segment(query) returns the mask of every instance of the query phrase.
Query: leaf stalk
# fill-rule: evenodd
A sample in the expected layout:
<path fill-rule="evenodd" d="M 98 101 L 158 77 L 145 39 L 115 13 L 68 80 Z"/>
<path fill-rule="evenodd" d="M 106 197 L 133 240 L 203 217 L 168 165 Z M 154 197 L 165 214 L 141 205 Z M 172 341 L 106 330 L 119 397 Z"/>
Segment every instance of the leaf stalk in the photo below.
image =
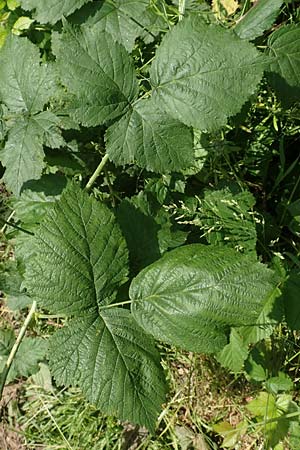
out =
<path fill-rule="evenodd" d="M 22 341 L 28 326 L 30 322 L 32 317 L 35 312 L 37 304 L 36 301 L 33 301 L 32 305 L 28 314 L 13 346 L 6 362 L 5 367 L 1 374 L 0 379 L 0 400 L 2 397 L 3 391 L 5 384 L 11 365 L 20 345 Z"/>

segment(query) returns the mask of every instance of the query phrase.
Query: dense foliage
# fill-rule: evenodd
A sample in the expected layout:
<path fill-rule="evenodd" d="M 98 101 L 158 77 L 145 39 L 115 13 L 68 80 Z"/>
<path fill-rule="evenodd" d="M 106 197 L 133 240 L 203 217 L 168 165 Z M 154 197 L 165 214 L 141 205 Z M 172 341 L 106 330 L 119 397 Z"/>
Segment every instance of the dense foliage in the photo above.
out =
<path fill-rule="evenodd" d="M 156 343 L 214 355 L 222 365 L 235 373 L 243 371 L 250 379 L 269 382 L 265 387 L 274 397 L 274 418 L 299 411 L 296 403 L 287 395 L 285 406 L 277 407 L 277 393 L 290 386 L 288 377 L 280 369 L 266 367 L 264 346 L 280 322 L 289 330 L 300 329 L 299 275 L 299 156 L 295 153 L 299 130 L 300 25 L 296 9 L 282 1 L 259 0 L 253 7 L 246 1 L 232 11 L 226 2 L 183 1 L 71 0 L 21 0 L 17 2 L 0 2 L 0 8 L 6 16 L 0 53 L 0 158 L 5 187 L 10 194 L 2 218 L 6 238 L 13 242 L 15 259 L 3 263 L 0 286 L 11 308 L 21 310 L 36 300 L 39 308 L 60 318 L 63 326 L 48 339 L 47 360 L 57 384 L 79 386 L 89 400 L 105 412 L 155 430 L 156 419 L 166 398 L 167 385 Z M 44 340 L 23 373 L 16 357 L 8 379 L 32 373 L 45 355 Z M 4 329 L 0 352 L 7 360 L 14 338 L 11 329 Z M 269 426 L 270 445 L 276 445 L 296 423 L 292 421 L 276 434 Z M 20 346 L 35 346 L 36 340 L 27 336 Z M 261 421 L 255 402 L 248 409 Z M 264 392 L 254 401 L 264 405 Z"/>

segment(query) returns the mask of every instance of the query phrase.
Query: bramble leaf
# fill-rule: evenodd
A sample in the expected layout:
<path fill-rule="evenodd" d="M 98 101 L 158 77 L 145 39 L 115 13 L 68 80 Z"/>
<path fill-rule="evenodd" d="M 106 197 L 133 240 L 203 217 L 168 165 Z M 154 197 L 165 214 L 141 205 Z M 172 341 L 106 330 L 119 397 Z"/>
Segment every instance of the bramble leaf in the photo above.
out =
<path fill-rule="evenodd" d="M 256 49 L 249 43 L 238 38 L 233 32 L 214 25 L 207 25 L 198 16 L 192 16 L 183 20 L 167 33 L 156 53 L 156 57 L 150 69 L 151 83 L 153 87 L 153 96 L 163 105 L 165 110 L 176 119 L 201 130 L 213 130 L 225 124 L 228 117 L 238 113 L 242 106 L 255 90 L 262 76 L 261 59 Z"/>
<path fill-rule="evenodd" d="M 9 114 L 12 114 L 11 125 L 5 147 L 0 153 L 0 159 L 6 170 L 3 178 L 7 186 L 17 197 L 26 181 L 39 178 L 45 165 L 44 158 L 43 144 L 53 148 L 62 146 L 64 141 L 58 128 L 59 120 L 51 111 L 42 111 L 44 106 L 55 92 L 56 84 L 52 67 L 40 63 L 39 49 L 27 39 L 10 36 L 0 54 L 0 100 L 7 106 Z"/>
<path fill-rule="evenodd" d="M 269 29 L 275 20 L 280 10 L 283 0 L 258 0 L 243 17 L 239 20 L 234 29 L 234 30 L 241 39 L 245 39 L 252 40 L 262 35 L 264 31 Z"/>
<path fill-rule="evenodd" d="M 140 325 L 158 339 L 181 347 L 188 350 L 208 353 L 220 351 L 227 342 L 229 327 L 250 324 L 256 320 L 267 296 L 274 289 L 275 279 L 273 272 L 258 262 L 254 262 L 252 258 L 240 255 L 231 249 L 195 244 L 176 249 L 166 254 L 158 261 L 144 269 L 133 281 L 130 288 L 130 297 L 132 301 L 132 311 L 135 318 Z"/>
<path fill-rule="evenodd" d="M 126 281 L 128 253 L 125 242 L 112 214 L 107 207 L 91 198 L 78 187 L 72 185 L 62 196 L 60 200 L 48 212 L 40 228 L 36 233 L 35 243 L 38 256 L 29 263 L 26 277 L 28 286 L 32 295 L 45 307 L 53 312 L 74 315 L 81 315 L 82 311 L 97 308 L 106 303 L 110 303 L 118 286 Z"/>
<path fill-rule="evenodd" d="M 162 112 L 158 104 L 150 100 L 140 101 L 121 118 L 121 120 L 112 125 L 107 131 L 106 137 L 107 145 L 107 152 L 112 161 L 119 165 L 134 163 L 149 170 L 161 173 L 165 173 L 173 171 L 179 171 L 193 165 L 194 160 L 193 137 L 192 131 L 183 124 Z"/>
<path fill-rule="evenodd" d="M 94 314 L 86 315 L 82 318 L 74 319 L 68 325 L 54 335 L 51 342 L 50 365 L 53 374 L 59 384 L 79 384 L 89 400 L 99 406 L 108 414 L 117 414 L 120 419 L 129 420 L 144 425 L 153 431 L 155 420 L 165 396 L 165 385 L 162 369 L 159 362 L 159 354 L 150 336 L 146 335 L 133 319 L 129 311 L 118 308 L 112 308 L 107 310 L 102 310 L 100 315 Z"/>
<path fill-rule="evenodd" d="M 96 126 L 115 119 L 126 112 L 131 101 L 136 98 L 138 87 L 133 64 L 124 47 L 117 43 L 109 34 L 102 31 L 102 27 L 96 24 L 90 28 L 86 27 L 76 28 L 66 24 L 61 35 L 55 34 L 53 38 L 53 50 L 57 58 L 57 63 L 62 81 L 74 96 L 74 100 L 70 107 L 73 118 L 86 126 Z"/>
<path fill-rule="evenodd" d="M 49 23 L 53 24 L 64 17 L 69 15 L 77 9 L 78 9 L 91 0 L 20 0 L 21 5 L 23 9 L 28 10 L 35 10 L 34 18 L 41 23 Z"/>
<path fill-rule="evenodd" d="M 279 97 L 284 103 L 288 105 L 294 101 L 299 101 L 300 89 L 299 85 L 300 81 L 300 28 L 299 24 L 291 24 L 282 27 L 272 33 L 268 40 L 268 48 L 267 52 L 270 58 L 269 69 L 271 73 L 267 75 L 271 84 Z"/>
<path fill-rule="evenodd" d="M 91 26 L 97 23 L 100 29 L 108 33 L 121 44 L 125 47 L 128 52 L 131 52 L 134 46 L 136 38 L 145 32 L 144 29 L 144 17 L 146 10 L 149 5 L 149 0 L 116 0 L 112 1 L 108 0 L 102 1 L 94 1 L 89 3 L 81 10 L 74 13 L 70 19 L 72 23 L 83 23 L 87 26 Z"/>
<path fill-rule="evenodd" d="M 130 420 L 152 429 L 165 394 L 165 386 L 162 369 L 159 363 L 159 356 L 152 339 L 136 324 L 128 310 L 107 307 L 113 300 L 119 286 L 126 281 L 128 253 L 125 242 L 113 215 L 107 207 L 89 196 L 75 185 L 70 185 L 57 203 L 47 214 L 35 238 L 36 246 L 36 257 L 32 258 L 27 266 L 26 283 L 31 295 L 49 310 L 75 316 L 69 324 L 54 335 L 50 349 L 50 364 L 58 382 L 66 384 L 78 384 L 86 394 L 89 400 L 108 413 L 117 414 L 120 418 Z"/>
<path fill-rule="evenodd" d="M 0 100 L 9 108 L 10 112 L 19 113 L 28 113 L 33 114 L 42 110 L 44 105 L 55 92 L 56 86 L 51 67 L 40 63 L 39 49 L 26 38 L 21 38 L 11 35 L 7 40 L 0 53 L 0 77 L 1 81 L 0 88 Z"/>
<path fill-rule="evenodd" d="M 58 120 L 54 114 L 48 111 L 46 111 L 35 115 L 17 119 L 14 125 L 10 130 L 8 134 L 8 138 L 4 148 L 0 153 L 0 158 L 6 170 L 3 178 L 9 188 L 17 195 L 21 192 L 22 187 L 26 181 L 40 178 L 44 165 L 44 157 L 43 144 L 47 144 L 50 147 L 58 147 L 64 144 L 63 139 L 57 127 Z"/>

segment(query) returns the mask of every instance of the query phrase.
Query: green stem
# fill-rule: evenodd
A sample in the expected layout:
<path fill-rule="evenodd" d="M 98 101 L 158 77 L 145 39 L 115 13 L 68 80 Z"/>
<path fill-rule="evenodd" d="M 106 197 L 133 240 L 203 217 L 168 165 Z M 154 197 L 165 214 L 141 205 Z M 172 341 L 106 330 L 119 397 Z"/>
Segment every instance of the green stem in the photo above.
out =
<path fill-rule="evenodd" d="M 186 1 L 187 0 L 179 0 L 178 10 L 179 14 L 179 21 L 181 21 L 183 19 L 185 11 Z"/>
<path fill-rule="evenodd" d="M 35 234 L 31 232 L 20 227 L 15 224 L 5 220 L 1 218 L 0 217 L 0 222 L 6 226 L 10 226 L 16 229 L 25 233 L 33 236 Z M 1 230 L 1 234 L 2 233 L 5 231 L 5 227 L 4 226 Z"/>
<path fill-rule="evenodd" d="M 118 306 L 122 306 L 127 304 L 131 304 L 133 302 L 130 300 L 126 301 L 117 303 L 113 303 L 105 306 L 99 307 L 99 310 L 106 309 Z"/>
<path fill-rule="evenodd" d="M 17 338 L 12 348 L 5 365 L 4 369 L 1 374 L 0 379 L 0 400 L 2 397 L 2 395 L 5 384 L 11 365 L 16 354 L 25 334 L 27 328 L 36 309 L 36 301 L 33 301 L 32 305 L 28 314 L 21 329 Z"/>
<path fill-rule="evenodd" d="M 105 154 L 95 171 L 89 180 L 86 186 L 86 191 L 90 190 L 92 186 L 100 174 L 108 160 L 108 156 L 109 155 Z"/>

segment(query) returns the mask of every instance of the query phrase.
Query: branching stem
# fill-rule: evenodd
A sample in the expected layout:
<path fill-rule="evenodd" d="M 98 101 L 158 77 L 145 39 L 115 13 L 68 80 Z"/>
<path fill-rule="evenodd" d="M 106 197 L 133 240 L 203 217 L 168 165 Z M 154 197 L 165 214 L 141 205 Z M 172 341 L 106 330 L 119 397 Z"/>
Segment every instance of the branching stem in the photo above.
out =
<path fill-rule="evenodd" d="M 12 348 L 5 365 L 4 369 L 1 374 L 0 379 L 0 400 L 2 397 L 2 395 L 5 384 L 11 365 L 16 354 L 25 334 L 27 328 L 36 309 L 36 301 L 33 301 L 32 305 L 28 314 L 21 329 L 15 342 Z"/>

